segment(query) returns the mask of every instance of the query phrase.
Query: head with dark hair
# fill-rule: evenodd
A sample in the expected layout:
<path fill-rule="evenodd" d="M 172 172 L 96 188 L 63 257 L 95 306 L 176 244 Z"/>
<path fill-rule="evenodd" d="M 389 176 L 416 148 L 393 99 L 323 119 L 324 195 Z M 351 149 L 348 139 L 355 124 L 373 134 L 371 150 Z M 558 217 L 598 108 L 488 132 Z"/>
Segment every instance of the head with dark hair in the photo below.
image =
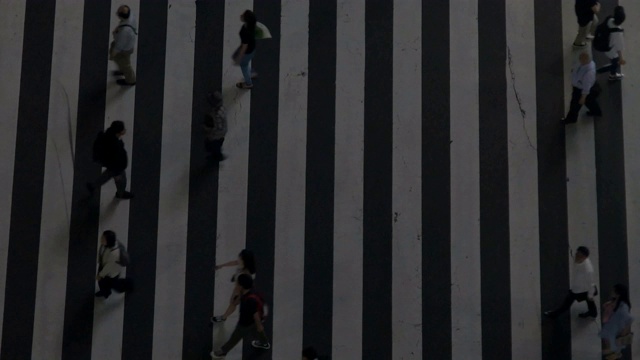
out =
<path fill-rule="evenodd" d="M 251 250 L 243 249 L 238 255 L 242 265 L 242 268 L 248 270 L 250 274 L 255 274 L 256 272 L 256 262 L 254 254 Z"/>
<path fill-rule="evenodd" d="M 121 5 L 118 9 L 116 15 L 123 19 L 128 19 L 130 16 L 130 8 L 126 5 Z"/>
<path fill-rule="evenodd" d="M 614 12 L 613 19 L 614 17 L 614 22 L 616 25 L 620 25 L 625 21 L 626 17 L 625 11 L 623 6 L 617 6 L 614 8 Z"/>
<path fill-rule="evenodd" d="M 111 230 L 107 230 L 103 232 L 101 241 L 103 245 L 110 248 L 114 247 L 116 245 L 117 241 L 116 235 L 114 231 Z"/>
<path fill-rule="evenodd" d="M 622 302 L 626 303 L 629 308 L 631 308 L 629 291 L 627 287 L 625 285 L 621 284 L 617 284 L 615 285 L 614 286 L 614 296 L 617 300 L 617 302 L 616 306 L 614 310 L 617 310 L 619 306 Z"/>
<path fill-rule="evenodd" d="M 588 258 L 590 253 L 588 248 L 584 246 L 581 246 L 576 249 L 575 259 L 574 257 L 575 263 L 581 264 L 584 260 Z"/>
<path fill-rule="evenodd" d="M 115 135 L 120 136 L 124 135 L 126 132 L 126 130 L 124 122 L 119 120 L 116 120 L 112 122 L 110 126 L 107 130 L 107 132 Z"/>
<path fill-rule="evenodd" d="M 250 290 L 253 286 L 253 279 L 250 275 L 244 274 L 240 274 L 237 279 L 237 282 L 240 287 L 245 290 Z"/>
<path fill-rule="evenodd" d="M 245 10 L 241 16 L 241 21 L 243 21 L 251 30 L 251 28 L 255 28 L 257 21 L 257 19 L 255 15 L 252 11 L 247 9 L 248 10 Z"/>
<path fill-rule="evenodd" d="M 302 353 L 302 359 L 305 360 L 314 360 L 318 358 L 317 351 L 312 347 L 308 347 L 304 349 Z"/>

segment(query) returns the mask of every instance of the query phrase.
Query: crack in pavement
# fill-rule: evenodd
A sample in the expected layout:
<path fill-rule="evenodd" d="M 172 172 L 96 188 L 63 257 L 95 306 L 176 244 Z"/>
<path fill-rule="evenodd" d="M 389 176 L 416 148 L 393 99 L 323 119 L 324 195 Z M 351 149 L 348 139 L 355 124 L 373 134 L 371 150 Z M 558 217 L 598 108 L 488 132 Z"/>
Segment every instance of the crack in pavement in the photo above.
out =
<path fill-rule="evenodd" d="M 516 78 L 515 73 L 512 66 L 513 62 L 511 51 L 509 46 L 507 46 L 508 65 L 511 78 L 512 82 L 512 89 L 514 93 L 516 100 L 518 104 L 522 119 L 522 123 L 523 129 L 526 135 L 529 146 L 533 149 L 537 151 L 537 148 L 533 144 L 531 140 L 530 136 L 526 128 L 526 122 L 525 124 L 526 116 L 526 112 L 523 107 L 522 102 L 520 95 L 517 90 L 516 85 Z"/>

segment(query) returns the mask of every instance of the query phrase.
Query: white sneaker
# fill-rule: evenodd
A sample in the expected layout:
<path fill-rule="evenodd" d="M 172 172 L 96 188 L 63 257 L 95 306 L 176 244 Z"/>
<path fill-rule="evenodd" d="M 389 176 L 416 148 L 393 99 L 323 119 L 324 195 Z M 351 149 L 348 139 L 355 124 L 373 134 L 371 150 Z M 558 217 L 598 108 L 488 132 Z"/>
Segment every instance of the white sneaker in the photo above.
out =
<path fill-rule="evenodd" d="M 253 340 L 251 343 L 251 345 L 255 348 L 263 349 L 265 350 L 269 350 L 271 346 L 270 343 L 263 343 L 258 340 Z"/>
<path fill-rule="evenodd" d="M 624 74 L 618 73 L 614 74 L 616 75 L 612 75 L 610 74 L 608 79 L 611 81 L 613 81 L 622 80 L 622 79 L 624 76 Z"/>

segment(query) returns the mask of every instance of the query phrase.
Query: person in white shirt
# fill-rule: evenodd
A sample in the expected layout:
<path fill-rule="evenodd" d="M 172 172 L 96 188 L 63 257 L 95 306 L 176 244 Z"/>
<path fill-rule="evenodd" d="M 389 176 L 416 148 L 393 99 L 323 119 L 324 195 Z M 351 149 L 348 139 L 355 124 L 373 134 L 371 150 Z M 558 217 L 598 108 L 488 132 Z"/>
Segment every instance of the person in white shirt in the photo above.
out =
<path fill-rule="evenodd" d="M 130 9 L 127 5 L 121 5 L 116 12 L 120 20 L 119 24 L 112 32 L 114 39 L 111 44 L 110 49 L 110 60 L 114 61 L 119 66 L 119 70 L 113 73 L 117 76 L 124 76 L 124 79 L 118 79 L 117 84 L 125 86 L 131 86 L 136 84 L 136 76 L 131 64 L 130 57 L 134 50 L 137 33 Z"/>
<path fill-rule="evenodd" d="M 563 313 L 570 308 L 574 301 L 581 302 L 587 300 L 588 311 L 578 315 L 582 318 L 597 317 L 597 308 L 594 301 L 594 297 L 597 290 L 593 278 L 593 267 L 589 258 L 589 249 L 584 246 L 580 246 L 576 251 L 573 268 L 572 286 L 570 290 L 561 306 L 555 310 L 545 311 L 543 315 L 554 318 Z"/>
<path fill-rule="evenodd" d="M 592 60 L 588 52 L 584 51 L 579 55 L 579 63 L 575 65 L 572 71 L 572 95 L 570 104 L 570 108 L 566 116 L 561 120 L 566 124 L 577 122 L 579 112 L 584 104 L 588 109 L 587 115 L 596 116 L 601 116 L 602 112 L 597 100 L 600 90 L 600 88 L 596 81 L 596 71 L 595 64 Z"/>
<path fill-rule="evenodd" d="M 101 244 L 99 251 L 98 262 L 98 273 L 96 277 L 100 290 L 94 295 L 97 297 L 102 297 L 107 298 L 110 296 L 112 289 L 120 292 L 119 282 L 119 278 L 122 266 L 119 264 L 120 256 L 120 251 L 115 232 L 109 230 L 105 230 L 100 240 Z"/>
<path fill-rule="evenodd" d="M 623 6 L 615 6 L 613 17 L 609 17 L 607 21 L 607 25 L 610 29 L 609 40 L 609 44 L 610 50 L 604 53 L 610 59 L 611 63 L 598 69 L 598 73 L 610 72 L 609 79 L 611 81 L 621 80 L 624 76 L 620 71 L 620 65 L 625 65 L 626 61 L 622 54 L 625 46 L 624 41 L 623 31 L 620 25 L 625 21 L 626 15 Z"/>

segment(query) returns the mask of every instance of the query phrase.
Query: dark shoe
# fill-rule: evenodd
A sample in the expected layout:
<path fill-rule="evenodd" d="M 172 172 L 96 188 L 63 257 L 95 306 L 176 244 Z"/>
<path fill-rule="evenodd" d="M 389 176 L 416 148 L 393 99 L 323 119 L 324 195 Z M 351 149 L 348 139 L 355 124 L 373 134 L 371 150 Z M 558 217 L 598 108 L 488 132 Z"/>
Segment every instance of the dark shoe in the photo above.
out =
<path fill-rule="evenodd" d="M 588 311 L 587 312 L 581 313 L 579 314 L 579 318 L 588 318 L 590 317 L 595 319 L 596 317 L 597 319 L 597 313 L 592 313 Z"/>
<path fill-rule="evenodd" d="M 215 350 L 217 351 L 212 351 L 210 354 L 213 359 L 224 359 L 226 355 L 222 350 Z"/>
<path fill-rule="evenodd" d="M 591 116 L 595 116 L 599 117 L 602 116 L 602 112 L 596 113 L 589 111 L 588 112 L 587 110 L 586 115 Z"/>
<path fill-rule="evenodd" d="M 253 88 L 253 84 L 249 85 L 243 82 L 238 82 L 237 84 L 236 82 L 236 87 L 242 89 L 246 89 L 248 90 Z"/>
<path fill-rule="evenodd" d="M 113 71 L 112 74 L 114 76 L 124 76 L 124 73 L 121 71 Z"/>
<path fill-rule="evenodd" d="M 130 192 L 126 191 L 121 194 L 116 193 L 116 198 L 121 199 L 127 200 L 135 198 L 134 197 L 134 195 Z"/>
<path fill-rule="evenodd" d="M 115 82 L 117 82 L 117 84 L 124 86 L 132 86 L 136 85 L 135 81 L 134 83 L 127 83 L 125 79 L 119 79 Z"/>
<path fill-rule="evenodd" d="M 95 297 L 104 297 L 104 299 L 106 299 L 111 295 L 109 294 L 105 294 L 101 291 L 99 291 L 95 293 Z"/>
<path fill-rule="evenodd" d="M 92 195 L 95 189 L 94 185 L 91 183 L 87 182 L 86 185 L 87 189 Z"/>
<path fill-rule="evenodd" d="M 251 342 L 251 345 L 255 348 L 263 349 L 265 350 L 269 350 L 271 347 L 270 343 L 262 343 L 262 342 L 258 340 L 255 340 Z"/>
<path fill-rule="evenodd" d="M 214 316 L 210 318 L 210 320 L 213 324 L 214 323 L 224 322 L 226 319 L 221 316 Z"/>
<path fill-rule="evenodd" d="M 568 124 L 576 123 L 577 121 L 578 120 L 568 121 L 565 119 L 567 118 L 561 118 L 561 122 L 565 124 L 565 125 Z"/>

